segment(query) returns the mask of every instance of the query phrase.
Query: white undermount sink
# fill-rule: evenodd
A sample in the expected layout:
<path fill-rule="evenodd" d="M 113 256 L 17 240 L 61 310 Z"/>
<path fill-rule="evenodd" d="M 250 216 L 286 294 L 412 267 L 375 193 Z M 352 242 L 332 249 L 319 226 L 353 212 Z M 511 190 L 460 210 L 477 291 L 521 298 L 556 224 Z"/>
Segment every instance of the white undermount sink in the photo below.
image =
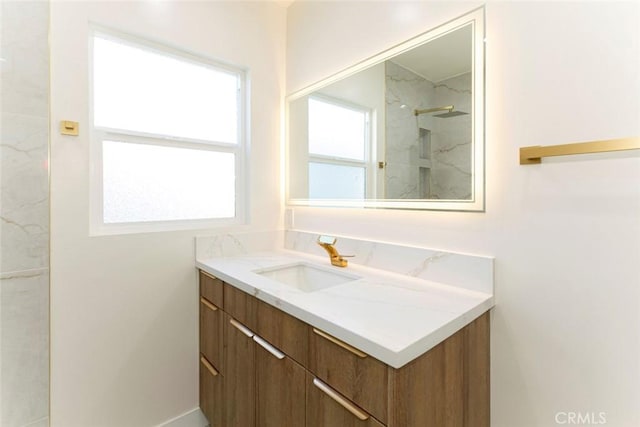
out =
<path fill-rule="evenodd" d="M 255 273 L 275 281 L 305 292 L 313 292 L 356 280 L 360 279 L 359 276 L 344 272 L 332 270 L 332 267 L 322 267 L 303 262 L 290 264 L 266 268 L 252 271 Z"/>

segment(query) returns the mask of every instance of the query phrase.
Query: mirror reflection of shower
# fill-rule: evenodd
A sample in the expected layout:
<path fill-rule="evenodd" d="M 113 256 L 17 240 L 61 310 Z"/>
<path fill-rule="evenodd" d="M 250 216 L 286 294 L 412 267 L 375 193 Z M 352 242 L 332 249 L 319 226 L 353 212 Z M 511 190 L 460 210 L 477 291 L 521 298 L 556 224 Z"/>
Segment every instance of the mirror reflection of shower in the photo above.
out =
<path fill-rule="evenodd" d="M 471 199 L 472 172 L 471 167 L 472 111 L 472 72 L 432 79 L 416 71 L 412 67 L 390 60 L 385 63 L 386 136 L 385 140 L 384 197 L 388 199 L 412 199 L 467 200 Z"/>
<path fill-rule="evenodd" d="M 448 105 L 448 106 L 432 108 L 420 110 L 416 109 L 414 111 L 414 115 L 417 116 L 424 114 L 429 114 L 437 112 L 440 114 L 434 114 L 433 117 L 443 118 L 447 118 L 459 116 L 469 114 L 461 111 L 456 111 L 454 105 Z M 445 111 L 444 113 L 440 113 L 441 111 Z"/>

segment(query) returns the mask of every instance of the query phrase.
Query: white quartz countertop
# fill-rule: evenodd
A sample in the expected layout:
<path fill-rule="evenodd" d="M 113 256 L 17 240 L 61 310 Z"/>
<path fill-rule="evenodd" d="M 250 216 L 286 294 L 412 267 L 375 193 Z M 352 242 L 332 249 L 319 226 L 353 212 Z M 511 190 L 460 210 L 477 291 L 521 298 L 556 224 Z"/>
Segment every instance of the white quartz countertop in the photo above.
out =
<path fill-rule="evenodd" d="M 493 306 L 493 295 L 353 264 L 345 268 L 330 267 L 329 258 L 303 254 L 296 251 L 279 250 L 231 257 L 200 258 L 195 261 L 197 267 L 237 288 L 250 294 L 313 326 L 330 334 L 397 369 L 423 354 L 471 322 Z M 359 279 L 312 292 L 305 292 L 258 274 L 256 270 L 295 263 L 302 262 L 333 268 L 338 272 L 356 275 Z"/>

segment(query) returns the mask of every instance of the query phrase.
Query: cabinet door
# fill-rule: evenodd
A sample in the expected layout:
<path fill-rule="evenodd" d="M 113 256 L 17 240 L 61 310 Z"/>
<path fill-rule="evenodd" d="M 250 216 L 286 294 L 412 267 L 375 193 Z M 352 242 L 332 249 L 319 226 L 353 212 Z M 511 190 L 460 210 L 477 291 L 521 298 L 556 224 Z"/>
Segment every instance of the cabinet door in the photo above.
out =
<path fill-rule="evenodd" d="M 223 360 L 223 324 L 224 322 L 222 310 L 204 297 L 200 296 L 200 351 L 213 366 L 220 371 L 224 371 Z"/>
<path fill-rule="evenodd" d="M 223 427 L 223 378 L 208 360 L 201 354 L 200 365 L 200 387 L 199 394 L 200 407 L 212 427 Z"/>
<path fill-rule="evenodd" d="M 225 344 L 224 359 L 224 369 L 222 373 L 224 377 L 225 412 L 224 417 L 226 427 L 251 427 L 255 425 L 255 344 L 252 338 L 253 332 L 227 314 L 225 312 L 224 317 Z"/>
<path fill-rule="evenodd" d="M 383 427 L 383 425 L 372 417 L 367 413 L 326 384 L 317 379 L 307 371 L 306 427 Z"/>
<path fill-rule="evenodd" d="M 257 427 L 264 427 L 305 426 L 305 369 L 283 353 L 258 336 L 253 339 L 257 342 L 256 351 L 257 423 Z"/>

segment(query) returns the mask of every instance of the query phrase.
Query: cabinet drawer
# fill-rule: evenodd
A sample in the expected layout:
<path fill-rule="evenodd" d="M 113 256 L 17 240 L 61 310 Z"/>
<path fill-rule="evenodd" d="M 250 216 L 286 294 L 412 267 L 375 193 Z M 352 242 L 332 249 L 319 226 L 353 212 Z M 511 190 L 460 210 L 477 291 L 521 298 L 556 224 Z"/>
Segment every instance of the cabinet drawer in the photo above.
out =
<path fill-rule="evenodd" d="M 224 300 L 225 302 L 224 311 L 250 329 L 256 332 L 256 322 L 257 300 L 256 298 L 226 283 L 224 285 Z"/>
<path fill-rule="evenodd" d="M 388 383 L 388 369 L 387 365 L 318 329 L 310 328 L 309 339 L 309 370 L 315 374 L 320 380 L 327 382 L 330 386 L 384 423 L 387 423 Z"/>
<path fill-rule="evenodd" d="M 223 378 L 219 373 L 203 355 L 201 355 L 200 364 L 200 371 L 199 398 L 200 406 L 211 427 L 223 427 Z"/>
<path fill-rule="evenodd" d="M 223 302 L 223 282 L 219 279 L 216 278 L 201 270 L 199 276 L 200 286 L 200 295 L 204 297 L 215 305 L 220 308 L 224 307 Z"/>
<path fill-rule="evenodd" d="M 306 427 L 385 427 L 380 423 L 352 402 L 332 388 L 315 378 L 309 373 L 307 373 L 306 404 Z"/>
<path fill-rule="evenodd" d="M 225 371 L 222 365 L 223 337 L 223 314 L 221 308 L 216 306 L 202 295 L 200 298 L 200 351 L 218 370 Z"/>
<path fill-rule="evenodd" d="M 261 301 L 257 301 L 258 308 L 257 321 L 257 333 L 263 338 L 277 347 L 298 363 L 307 367 L 308 343 L 308 338 L 309 328 L 307 324 L 284 312 L 268 304 Z"/>

